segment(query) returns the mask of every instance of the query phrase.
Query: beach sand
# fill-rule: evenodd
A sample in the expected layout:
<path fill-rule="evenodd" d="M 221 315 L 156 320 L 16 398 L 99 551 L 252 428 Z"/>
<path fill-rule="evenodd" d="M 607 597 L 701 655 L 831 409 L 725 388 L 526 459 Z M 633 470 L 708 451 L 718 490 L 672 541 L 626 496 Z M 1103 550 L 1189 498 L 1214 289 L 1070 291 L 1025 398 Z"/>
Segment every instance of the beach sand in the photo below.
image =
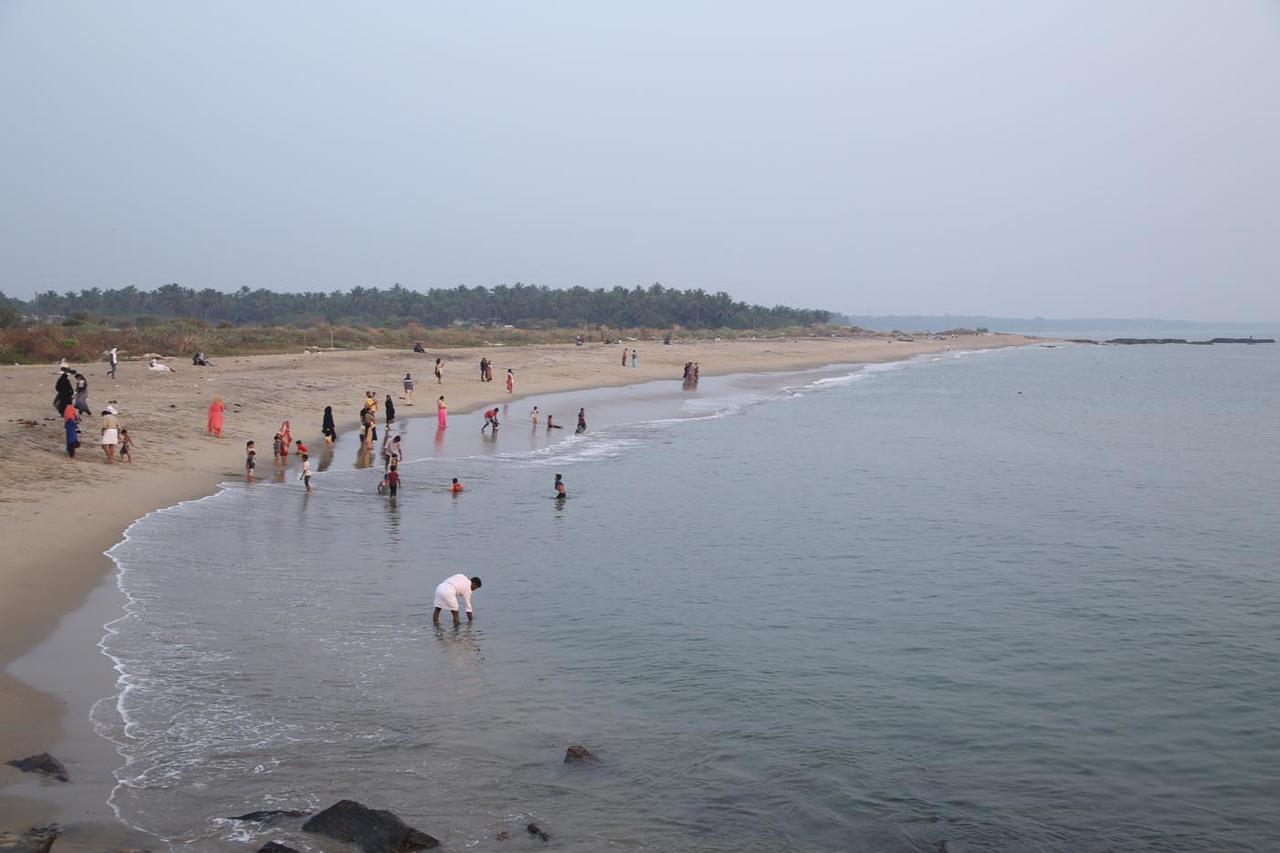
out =
<path fill-rule="evenodd" d="M 96 415 L 82 418 L 82 445 L 75 461 L 65 457 L 61 419 L 52 406 L 56 365 L 0 367 L 0 538 L 6 551 L 0 565 L 0 754 L 0 762 L 57 748 L 65 724 L 88 728 L 87 708 L 74 707 L 71 691 L 37 691 L 9 674 L 8 665 L 48 637 L 62 618 L 81 607 L 114 568 L 105 554 L 133 521 L 151 511 L 213 492 L 220 481 L 243 479 L 245 440 L 257 442 L 260 476 L 270 476 L 272 438 L 282 419 L 290 419 L 294 438 L 318 449 L 323 408 L 332 404 L 340 433 L 354 429 L 365 390 L 394 397 L 398 418 L 435 415 L 435 398 L 444 393 L 452 417 L 503 401 L 550 392 L 623 385 L 666 378 L 678 383 L 684 362 L 696 361 L 705 375 L 794 370 L 836 364 L 887 362 L 938 351 L 1025 345 L 1034 341 L 1014 335 L 986 335 L 898 342 L 886 337 L 673 341 L 625 341 L 617 345 L 494 347 L 430 352 L 374 350 L 222 358 L 204 369 L 175 360 L 175 374 L 150 372 L 144 362 L 121 362 L 116 380 L 106 376 L 106 364 L 78 365 L 89 381 L 89 402 Z M 134 441 L 134 462 L 107 465 L 98 440 L 97 413 L 113 401 Z M 0 810 L 0 829 L 22 830 L 52 813 L 37 798 L 10 797 Z M 87 642 L 81 659 L 62 661 L 48 680 L 111 677 L 110 663 Z M 216 394 L 226 406 L 222 438 L 205 434 L 207 406 Z M 414 405 L 405 402 L 400 380 L 408 371 L 417 382 Z M 481 384 L 477 365 L 483 355 L 494 363 L 494 381 Z M 638 368 L 620 366 L 622 346 L 639 348 Z M 432 373 L 435 356 L 446 359 L 444 383 L 437 386 Z M 0 764 L 0 789 L 22 775 Z M 507 367 L 515 370 L 515 393 L 508 396 L 504 384 Z M 84 791 L 101 791 L 105 779 Z"/>

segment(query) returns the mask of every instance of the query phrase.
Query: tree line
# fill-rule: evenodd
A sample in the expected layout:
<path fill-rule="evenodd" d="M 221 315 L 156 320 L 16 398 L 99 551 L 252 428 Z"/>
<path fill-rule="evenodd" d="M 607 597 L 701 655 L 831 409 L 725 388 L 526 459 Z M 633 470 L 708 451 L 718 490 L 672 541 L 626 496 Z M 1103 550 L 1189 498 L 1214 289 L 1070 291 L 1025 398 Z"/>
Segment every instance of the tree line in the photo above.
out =
<path fill-rule="evenodd" d="M 93 288 L 60 294 L 50 289 L 26 302 L 8 300 L 25 315 L 97 318 L 118 322 L 180 318 L 239 325 L 307 326 L 319 324 L 393 326 L 414 322 L 430 328 L 473 323 L 506 324 L 527 328 L 597 325 L 632 328 L 775 329 L 790 326 L 828 323 L 833 312 L 776 305 L 769 307 L 734 300 L 728 293 L 673 289 L 662 286 L 558 289 L 524 284 L 449 288 L 414 291 L 397 284 L 386 289 L 355 287 L 348 291 L 287 293 L 244 287 L 231 293 L 207 288 L 197 290 L 174 283 L 147 292 L 132 286 L 116 289 Z"/>

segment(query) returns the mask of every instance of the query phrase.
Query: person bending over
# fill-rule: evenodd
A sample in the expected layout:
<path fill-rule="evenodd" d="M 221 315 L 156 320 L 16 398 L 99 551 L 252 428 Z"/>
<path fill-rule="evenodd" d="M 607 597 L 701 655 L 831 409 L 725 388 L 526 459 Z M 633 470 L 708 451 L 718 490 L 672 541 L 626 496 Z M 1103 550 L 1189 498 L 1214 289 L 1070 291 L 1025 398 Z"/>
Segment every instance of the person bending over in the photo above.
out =
<path fill-rule="evenodd" d="M 451 611 L 454 626 L 460 624 L 458 601 L 459 597 L 463 599 L 468 621 L 473 621 L 472 592 L 479 589 L 482 585 L 480 577 L 469 578 L 461 572 L 448 578 L 439 584 L 435 590 L 434 603 L 433 624 L 438 624 L 442 609 Z"/>

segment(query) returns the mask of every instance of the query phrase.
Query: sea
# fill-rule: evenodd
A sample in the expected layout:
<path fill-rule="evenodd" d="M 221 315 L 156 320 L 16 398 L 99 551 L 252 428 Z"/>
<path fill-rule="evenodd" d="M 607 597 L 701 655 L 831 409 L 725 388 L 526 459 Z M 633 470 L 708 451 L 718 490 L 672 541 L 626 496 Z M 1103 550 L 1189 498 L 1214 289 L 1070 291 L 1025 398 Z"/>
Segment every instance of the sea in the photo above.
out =
<path fill-rule="evenodd" d="M 94 706 L 93 723 L 121 755 L 110 805 L 123 822 L 154 835 L 157 849 L 247 851 L 273 839 L 305 851 L 344 848 L 301 830 L 302 816 L 260 823 L 232 817 L 268 808 L 312 812 L 345 798 L 390 811 L 456 850 L 667 851 L 1275 851 L 1280 843 L 1280 346 L 1032 346 L 984 351 L 950 351 L 895 363 L 649 383 L 506 402 L 497 434 L 482 433 L 479 414 L 454 414 L 443 432 L 430 417 L 401 419 L 403 487 L 395 502 L 377 493 L 382 463 L 360 456 L 353 433 L 318 455 L 313 494 L 266 459 L 257 484 L 227 483 L 214 495 L 146 515 L 111 552 L 127 605 L 100 642 L 119 673 L 118 692 Z M 432 625 L 433 589 L 456 572 L 481 576 L 473 623 Z M 567 428 L 550 432 L 528 418 L 533 404 Z M 569 745 L 586 745 L 596 762 L 564 763 Z M 568 499 L 553 499 L 554 474 L 567 483 Z M 580 406 L 590 428 L 573 432 Z"/>

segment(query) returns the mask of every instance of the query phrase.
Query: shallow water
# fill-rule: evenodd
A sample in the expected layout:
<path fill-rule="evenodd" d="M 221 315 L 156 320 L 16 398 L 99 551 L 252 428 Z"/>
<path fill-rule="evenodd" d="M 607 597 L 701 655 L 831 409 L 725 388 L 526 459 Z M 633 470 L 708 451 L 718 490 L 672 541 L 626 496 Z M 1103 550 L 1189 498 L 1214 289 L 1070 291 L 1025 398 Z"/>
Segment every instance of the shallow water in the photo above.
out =
<path fill-rule="evenodd" d="M 345 796 L 391 810 L 455 848 L 507 849 L 532 819 L 552 833 L 556 849 L 751 850 L 966 850 L 1271 850 L 1280 831 L 1275 812 L 1280 725 L 1276 723 L 1280 529 L 1274 513 L 1280 349 L 1042 348 L 934 356 L 904 365 L 703 381 L 696 393 L 670 383 L 513 403 L 496 441 L 479 437 L 479 417 L 454 416 L 444 437 L 426 420 L 405 423 L 405 489 L 395 507 L 373 493 L 378 472 L 353 468 L 353 440 L 344 437 L 307 498 L 294 477 L 225 491 L 142 519 L 113 553 L 131 606 L 103 642 L 122 670 L 123 695 L 95 721 L 127 758 L 113 802 L 122 818 L 175 843 L 228 851 L 272 838 L 316 846 L 288 820 L 272 832 L 220 819 L 254 809 L 322 807 Z M 432 627 L 432 588 L 455 571 L 483 576 L 474 625 Z M 587 405 L 592 431 L 551 442 L 524 419 L 533 401 L 571 425 L 578 405 Z M 565 746 L 584 742 L 603 760 L 589 769 L 561 764 Z M 553 473 L 564 473 L 571 498 L 551 500 Z M 456 499 L 443 490 L 452 475 L 469 487 Z"/>

